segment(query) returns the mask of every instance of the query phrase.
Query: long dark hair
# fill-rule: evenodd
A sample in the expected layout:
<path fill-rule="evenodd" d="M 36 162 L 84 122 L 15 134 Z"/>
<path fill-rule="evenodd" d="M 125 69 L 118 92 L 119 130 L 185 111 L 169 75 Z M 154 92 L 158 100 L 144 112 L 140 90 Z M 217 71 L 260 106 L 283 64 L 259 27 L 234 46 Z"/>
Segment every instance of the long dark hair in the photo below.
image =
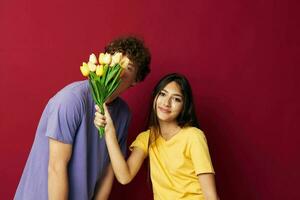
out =
<path fill-rule="evenodd" d="M 161 133 L 159 122 L 157 116 L 156 106 L 155 106 L 158 94 L 164 89 L 166 85 L 174 81 L 175 82 L 180 86 L 182 94 L 183 94 L 183 108 L 181 112 L 177 118 L 176 117 L 177 122 L 180 127 L 191 126 L 199 128 L 198 120 L 197 120 L 191 87 L 186 77 L 181 74 L 176 73 L 172 73 L 172 74 L 165 75 L 157 84 L 154 89 L 152 93 L 151 99 L 150 112 L 148 118 L 148 126 L 150 129 L 150 133 L 149 142 L 148 146 L 155 141 L 159 133 L 160 135 Z"/>

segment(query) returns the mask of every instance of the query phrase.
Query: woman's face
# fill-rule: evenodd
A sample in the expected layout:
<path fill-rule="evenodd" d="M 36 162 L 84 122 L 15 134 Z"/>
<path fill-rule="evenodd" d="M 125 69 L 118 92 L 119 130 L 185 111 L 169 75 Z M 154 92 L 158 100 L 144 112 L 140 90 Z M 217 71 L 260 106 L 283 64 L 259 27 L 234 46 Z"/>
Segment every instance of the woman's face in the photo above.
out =
<path fill-rule="evenodd" d="M 158 93 L 156 97 L 156 101 L 154 102 L 156 110 L 156 114 L 159 121 L 166 122 L 176 122 L 176 119 L 181 112 L 183 108 L 184 99 L 181 90 L 180 86 L 175 82 L 173 81 L 168 84 Z"/>

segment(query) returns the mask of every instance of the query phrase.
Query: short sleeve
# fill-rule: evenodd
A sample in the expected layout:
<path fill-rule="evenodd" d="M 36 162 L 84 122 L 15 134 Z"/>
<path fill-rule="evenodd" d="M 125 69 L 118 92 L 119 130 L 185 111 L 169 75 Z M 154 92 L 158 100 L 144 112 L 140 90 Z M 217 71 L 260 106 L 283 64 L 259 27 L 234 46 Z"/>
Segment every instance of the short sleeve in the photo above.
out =
<path fill-rule="evenodd" d="M 207 143 L 204 133 L 198 130 L 197 128 L 198 131 L 190 135 L 192 135 L 190 142 L 190 154 L 195 170 L 196 174 L 198 175 L 202 173 L 215 173 L 213 167 L 211 160 Z"/>
<path fill-rule="evenodd" d="M 70 92 L 65 92 L 63 93 L 59 93 L 50 100 L 47 107 L 47 121 L 46 136 L 67 144 L 73 144 L 75 134 L 80 124 L 81 119 L 80 114 L 80 102 L 74 94 Z"/>
<path fill-rule="evenodd" d="M 132 151 L 135 147 L 137 147 L 144 151 L 147 156 L 148 154 L 148 149 L 149 135 L 149 131 L 145 131 L 145 132 L 140 133 L 136 138 L 134 142 L 130 145 L 129 149 Z"/>

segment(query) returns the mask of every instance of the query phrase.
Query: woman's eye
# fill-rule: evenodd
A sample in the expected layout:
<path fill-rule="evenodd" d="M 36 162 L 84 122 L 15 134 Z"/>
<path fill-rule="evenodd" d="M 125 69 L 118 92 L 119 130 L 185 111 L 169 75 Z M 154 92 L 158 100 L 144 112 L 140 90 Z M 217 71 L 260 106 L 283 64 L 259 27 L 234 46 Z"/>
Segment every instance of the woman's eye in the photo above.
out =
<path fill-rule="evenodd" d="M 180 102 L 178 103 L 182 102 L 181 98 L 174 98 L 175 103 L 176 102 Z"/>
<path fill-rule="evenodd" d="M 159 96 L 165 96 L 165 93 L 163 92 L 159 92 Z"/>

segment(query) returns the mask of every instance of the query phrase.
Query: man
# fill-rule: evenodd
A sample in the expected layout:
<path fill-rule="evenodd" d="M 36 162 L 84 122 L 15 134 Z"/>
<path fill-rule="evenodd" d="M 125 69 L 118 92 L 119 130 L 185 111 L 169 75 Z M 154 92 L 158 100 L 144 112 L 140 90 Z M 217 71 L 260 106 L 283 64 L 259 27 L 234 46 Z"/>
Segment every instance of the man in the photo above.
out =
<path fill-rule="evenodd" d="M 71 200 L 107 199 L 111 190 L 114 175 L 110 164 L 107 150 L 104 138 L 100 138 L 97 130 L 93 124 L 95 109 L 95 104 L 89 89 L 88 80 L 73 83 L 65 87 L 50 99 L 41 117 L 32 148 L 14 198 L 16 200 L 73 199 Z M 118 97 L 120 93 L 139 82 L 144 80 L 150 71 L 149 66 L 151 58 L 150 53 L 142 41 L 134 37 L 124 37 L 113 41 L 105 47 L 105 52 L 112 54 L 119 51 L 130 59 L 130 63 L 124 72 L 121 84 L 108 101 L 109 109 L 116 127 L 118 140 L 124 154 L 126 150 L 127 131 L 130 119 L 130 112 L 128 106 L 122 99 Z"/>

